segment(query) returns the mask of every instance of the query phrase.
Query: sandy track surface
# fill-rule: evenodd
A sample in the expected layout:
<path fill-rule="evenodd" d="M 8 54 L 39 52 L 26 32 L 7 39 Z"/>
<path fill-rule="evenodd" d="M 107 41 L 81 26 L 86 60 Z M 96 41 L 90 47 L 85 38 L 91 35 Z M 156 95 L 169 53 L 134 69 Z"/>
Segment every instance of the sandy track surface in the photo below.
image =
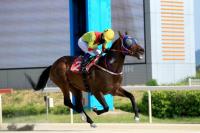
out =
<path fill-rule="evenodd" d="M 96 128 L 92 128 L 87 124 L 73 124 L 55 123 L 51 123 L 53 124 L 47 123 L 48 124 L 42 123 L 38 123 L 34 125 L 34 130 L 32 131 L 24 131 L 23 133 L 29 132 L 38 133 L 46 133 L 44 132 L 53 133 L 200 133 L 200 124 L 111 124 L 109 123 L 110 124 L 103 123 L 105 124 L 96 124 L 97 126 Z M 8 124 L 3 124 L 2 126 L 1 124 L 0 132 L 3 132 L 16 133 L 16 131 L 8 131 L 7 128 Z M 18 129 L 19 128 L 24 126 L 26 124 L 17 124 Z"/>

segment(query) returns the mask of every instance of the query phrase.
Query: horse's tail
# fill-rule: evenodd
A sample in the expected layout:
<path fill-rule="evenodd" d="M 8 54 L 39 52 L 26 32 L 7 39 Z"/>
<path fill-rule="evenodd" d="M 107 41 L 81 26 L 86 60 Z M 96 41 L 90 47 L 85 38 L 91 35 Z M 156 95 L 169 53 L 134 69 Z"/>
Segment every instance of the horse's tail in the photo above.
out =
<path fill-rule="evenodd" d="M 37 84 L 33 81 L 29 75 L 25 74 L 25 76 L 28 80 L 34 90 L 37 91 L 42 89 L 43 90 L 44 89 L 46 85 L 48 80 L 51 67 L 50 65 L 49 67 L 48 67 L 44 70 L 40 76 Z"/>

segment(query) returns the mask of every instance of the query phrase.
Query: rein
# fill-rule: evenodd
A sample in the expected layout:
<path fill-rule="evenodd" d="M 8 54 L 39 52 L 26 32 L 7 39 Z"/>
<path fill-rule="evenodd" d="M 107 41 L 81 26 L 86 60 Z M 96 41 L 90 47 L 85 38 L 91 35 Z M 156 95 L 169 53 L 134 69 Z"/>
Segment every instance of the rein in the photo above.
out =
<path fill-rule="evenodd" d="M 130 53 L 131 51 L 126 48 L 123 43 L 123 39 L 120 38 L 121 42 L 122 42 L 121 45 L 121 49 L 119 50 L 115 49 L 111 49 L 110 51 L 117 52 L 119 52 L 125 55 Z M 95 66 L 104 71 L 110 74 L 115 75 L 122 75 L 123 73 L 124 72 L 116 73 L 111 71 L 100 66 L 96 64 L 94 64 Z M 107 69 L 108 67 L 108 65 L 105 57 L 105 65 Z"/>
<path fill-rule="evenodd" d="M 117 73 L 110 71 L 96 64 L 94 64 L 95 66 L 104 71 L 110 74 L 118 76 L 118 75 L 122 75 L 123 73 L 124 72 Z"/>

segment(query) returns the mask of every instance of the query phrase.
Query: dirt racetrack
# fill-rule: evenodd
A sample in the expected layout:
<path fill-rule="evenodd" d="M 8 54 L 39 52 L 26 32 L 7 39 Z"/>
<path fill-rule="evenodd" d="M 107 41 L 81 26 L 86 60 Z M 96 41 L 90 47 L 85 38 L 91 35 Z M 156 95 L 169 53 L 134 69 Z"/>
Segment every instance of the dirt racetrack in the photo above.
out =
<path fill-rule="evenodd" d="M 200 124 L 109 124 L 103 123 L 105 124 L 96 124 L 97 126 L 96 128 L 92 128 L 87 124 L 73 124 L 55 123 L 38 123 L 34 125 L 34 130 L 32 131 L 24 131 L 23 133 L 27 132 L 38 133 L 47 133 L 45 132 L 52 133 L 200 133 Z M 0 132 L 3 132 L 16 133 L 16 131 L 8 131 L 7 128 L 8 124 L 3 124 L 2 126 L 1 124 Z M 17 127 L 22 127 L 26 124 L 17 124 Z"/>

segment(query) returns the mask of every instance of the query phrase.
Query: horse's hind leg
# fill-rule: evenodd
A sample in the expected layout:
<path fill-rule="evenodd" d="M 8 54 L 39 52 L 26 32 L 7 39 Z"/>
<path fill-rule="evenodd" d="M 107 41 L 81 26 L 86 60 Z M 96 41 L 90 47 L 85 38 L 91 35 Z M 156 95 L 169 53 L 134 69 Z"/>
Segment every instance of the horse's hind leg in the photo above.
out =
<path fill-rule="evenodd" d="M 66 69 L 67 71 L 65 64 L 66 66 L 66 64 L 62 62 L 58 62 L 58 63 L 53 65 L 50 73 L 50 78 L 61 90 L 63 94 L 64 98 L 64 105 L 65 105 L 73 109 L 75 109 L 75 108 L 71 101 L 70 96 L 69 85 L 68 80 L 66 74 Z"/>
<path fill-rule="evenodd" d="M 139 116 L 137 104 L 136 104 L 134 96 L 132 94 L 121 87 L 117 90 L 117 91 L 115 95 L 116 95 L 129 98 L 131 101 L 133 109 L 135 113 L 135 121 L 138 122 L 139 120 Z"/>
<path fill-rule="evenodd" d="M 52 78 L 52 80 L 61 90 L 63 94 L 64 98 L 64 105 L 69 107 L 76 111 L 76 112 L 80 113 L 82 111 L 76 110 L 76 109 L 74 105 L 72 103 L 70 98 L 69 83 L 67 81 L 60 78 L 58 82 L 58 80 L 53 80 Z"/>
<path fill-rule="evenodd" d="M 82 92 L 78 90 L 71 86 L 69 87 L 71 88 L 73 93 L 75 97 L 75 106 L 76 110 L 80 110 L 82 114 L 83 113 L 82 115 L 85 115 L 82 117 L 86 117 L 82 119 L 87 119 L 85 121 L 89 123 L 90 123 L 91 127 L 96 127 L 96 126 L 89 116 L 87 115 L 83 108 L 82 99 Z"/>
<path fill-rule="evenodd" d="M 94 95 L 99 102 L 103 107 L 103 110 L 98 110 L 95 108 L 92 110 L 98 115 L 99 115 L 105 112 L 108 112 L 109 108 L 108 104 L 107 104 L 105 99 L 103 93 L 99 92 L 98 93 L 94 93 Z"/>
<path fill-rule="evenodd" d="M 76 111 L 76 112 L 81 113 L 83 112 L 85 115 L 88 123 L 90 123 L 91 127 L 95 127 L 95 125 L 94 125 L 92 120 L 90 118 L 85 112 L 83 109 L 82 100 L 81 102 L 82 98 L 82 93 L 72 86 L 69 86 L 69 83 L 66 76 L 65 76 L 63 73 L 58 76 L 57 74 L 53 75 L 51 75 L 51 79 L 61 90 L 63 94 L 64 98 L 64 105 L 69 107 Z M 72 92 L 76 98 L 74 99 L 76 99 L 76 103 L 74 106 L 72 102 L 71 103 L 70 95 L 70 87 L 72 91 Z"/>
<path fill-rule="evenodd" d="M 78 111 L 74 109 L 76 109 L 74 105 L 72 103 L 70 97 L 70 92 L 68 87 L 64 86 L 61 87 L 60 85 L 60 87 L 63 93 L 64 99 L 64 105 L 69 107 L 73 109 L 78 112 Z"/>

